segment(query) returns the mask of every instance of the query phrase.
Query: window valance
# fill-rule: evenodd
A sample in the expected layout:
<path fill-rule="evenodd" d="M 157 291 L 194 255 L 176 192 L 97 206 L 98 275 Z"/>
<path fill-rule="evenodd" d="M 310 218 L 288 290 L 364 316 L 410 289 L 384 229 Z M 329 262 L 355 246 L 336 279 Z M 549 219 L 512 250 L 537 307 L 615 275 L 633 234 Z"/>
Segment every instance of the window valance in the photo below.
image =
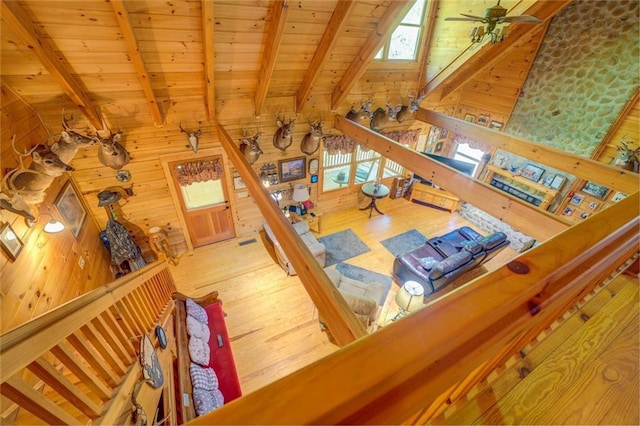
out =
<path fill-rule="evenodd" d="M 414 130 L 395 131 L 384 133 L 384 137 L 385 136 L 395 141 L 404 145 L 411 146 L 416 144 L 420 135 L 420 129 L 412 129 Z"/>
<path fill-rule="evenodd" d="M 195 182 L 203 182 L 211 180 L 214 181 L 220 179 L 224 170 L 218 158 L 212 161 L 199 161 L 184 163 L 176 166 L 175 172 L 177 180 L 181 186 L 187 186 Z"/>
<path fill-rule="evenodd" d="M 337 135 L 333 136 L 324 136 L 324 146 L 328 153 L 332 155 L 339 153 L 346 154 L 354 152 L 357 142 L 350 138 L 346 136 L 342 135 Z"/>
<path fill-rule="evenodd" d="M 484 152 L 487 152 L 491 150 L 491 146 L 482 142 L 463 136 L 456 134 L 452 139 L 453 142 L 457 144 L 468 144 L 471 148 L 480 150 Z"/>

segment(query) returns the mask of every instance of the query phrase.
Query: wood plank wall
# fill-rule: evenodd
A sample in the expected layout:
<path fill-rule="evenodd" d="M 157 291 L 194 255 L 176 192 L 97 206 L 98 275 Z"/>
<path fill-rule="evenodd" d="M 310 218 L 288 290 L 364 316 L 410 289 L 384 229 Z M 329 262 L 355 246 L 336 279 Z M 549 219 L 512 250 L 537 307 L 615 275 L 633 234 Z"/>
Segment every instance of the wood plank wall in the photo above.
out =
<path fill-rule="evenodd" d="M 97 237 L 98 230 L 92 217 L 88 216 L 77 240 L 68 228 L 57 234 L 43 233 L 43 226 L 49 218 L 45 216 L 32 228 L 27 227 L 24 218 L 6 210 L 0 210 L 0 223 L 9 223 L 24 246 L 15 261 L 10 260 L 5 253 L 0 254 L 0 281 L 1 289 L 0 332 L 4 332 L 78 296 L 113 280 L 108 253 Z M 1 136 L 2 164 L 2 177 L 7 169 L 18 167 L 18 156 L 11 147 L 11 138 L 16 135 L 15 149 L 22 152 L 35 145 L 46 141 L 48 134 L 38 117 L 31 109 L 6 87 L 2 86 Z M 40 213 L 48 213 L 60 220 L 60 216 L 53 204 L 58 193 L 69 179 L 68 174 L 55 179 L 48 190 L 46 199 L 39 207 Z M 79 265 L 80 256 L 86 261 L 83 269 Z"/>

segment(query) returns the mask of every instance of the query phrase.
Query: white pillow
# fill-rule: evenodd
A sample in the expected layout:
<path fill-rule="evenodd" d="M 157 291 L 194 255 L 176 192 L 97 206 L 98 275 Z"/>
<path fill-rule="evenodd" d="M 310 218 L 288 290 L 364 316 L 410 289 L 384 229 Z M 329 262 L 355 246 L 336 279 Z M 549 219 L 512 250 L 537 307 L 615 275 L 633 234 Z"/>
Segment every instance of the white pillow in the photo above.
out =
<path fill-rule="evenodd" d="M 208 343 L 201 339 L 194 336 L 191 336 L 189 339 L 188 349 L 191 360 L 196 363 L 205 366 L 209 366 L 210 356 L 210 349 Z"/>
<path fill-rule="evenodd" d="M 186 300 L 186 308 L 187 314 L 193 317 L 203 324 L 208 324 L 208 317 L 206 312 L 204 308 L 188 297 Z"/>
<path fill-rule="evenodd" d="M 190 374 L 192 385 L 194 389 L 200 389 L 212 391 L 218 388 L 219 384 L 217 376 L 213 368 L 205 368 L 199 365 L 192 362 L 190 365 Z"/>
<path fill-rule="evenodd" d="M 210 330 L 208 326 L 202 323 L 195 318 L 187 314 L 186 321 L 186 326 L 188 335 L 197 337 L 207 342 L 209 341 L 210 337 Z"/>

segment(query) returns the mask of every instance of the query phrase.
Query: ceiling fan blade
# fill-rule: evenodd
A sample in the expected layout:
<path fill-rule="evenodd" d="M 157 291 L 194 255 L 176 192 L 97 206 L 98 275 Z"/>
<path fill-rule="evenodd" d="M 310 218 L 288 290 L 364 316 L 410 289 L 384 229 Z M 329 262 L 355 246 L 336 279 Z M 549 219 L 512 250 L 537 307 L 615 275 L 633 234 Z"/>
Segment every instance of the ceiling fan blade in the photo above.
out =
<path fill-rule="evenodd" d="M 464 18 L 452 17 L 448 17 L 443 20 L 445 21 L 458 21 L 475 22 L 479 22 L 483 21 L 481 19 L 471 18 Z"/>
<path fill-rule="evenodd" d="M 473 18 L 477 20 L 482 20 L 485 18 L 478 16 L 472 15 L 461 13 L 459 14 L 468 18 Z"/>
<path fill-rule="evenodd" d="M 525 24 L 540 24 L 544 22 L 544 21 L 534 16 L 530 15 L 520 15 L 516 16 L 511 16 L 505 17 L 503 18 L 503 22 L 509 22 Z"/>

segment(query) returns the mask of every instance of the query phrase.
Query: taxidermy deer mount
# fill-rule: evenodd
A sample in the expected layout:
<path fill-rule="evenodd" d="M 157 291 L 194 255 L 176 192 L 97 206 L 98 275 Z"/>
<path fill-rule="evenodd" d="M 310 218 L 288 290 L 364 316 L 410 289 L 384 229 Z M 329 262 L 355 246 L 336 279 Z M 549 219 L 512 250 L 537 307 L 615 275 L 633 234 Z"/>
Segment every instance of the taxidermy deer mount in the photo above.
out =
<path fill-rule="evenodd" d="M 278 129 L 275 133 L 273 139 L 273 143 L 274 147 L 283 152 L 293 143 L 292 132 L 294 127 L 295 121 L 290 119 L 286 125 L 284 122 L 284 120 L 279 117 L 276 117 L 276 124 L 278 125 Z"/>
<path fill-rule="evenodd" d="M 194 153 L 197 153 L 198 149 L 199 142 L 199 138 L 202 132 L 201 128 L 200 128 L 196 131 L 188 131 L 182 128 L 181 123 L 180 123 L 179 127 L 181 131 L 181 132 L 187 133 L 188 143 L 187 147 L 190 147 Z"/>
<path fill-rule="evenodd" d="M 300 149 L 303 153 L 307 155 L 311 155 L 317 151 L 323 138 L 322 121 L 319 119 L 310 123 L 310 132 L 305 135 L 302 140 Z"/>
<path fill-rule="evenodd" d="M 634 150 L 629 146 L 631 141 L 625 140 L 626 135 L 621 138 L 620 142 L 621 146 L 615 146 L 617 151 L 617 155 L 613 158 L 610 164 L 616 167 L 626 170 L 632 171 L 638 173 L 638 155 L 640 155 L 640 146 Z"/>
<path fill-rule="evenodd" d="M 257 132 L 253 137 L 246 136 L 247 132 L 243 131 L 245 135 L 240 139 L 241 143 L 239 148 L 246 160 L 249 165 L 254 164 L 263 153 L 259 145 L 259 141 L 261 136 L 261 132 Z"/>
<path fill-rule="evenodd" d="M 120 132 L 114 134 L 110 134 L 110 136 L 101 140 L 101 145 L 98 151 L 98 158 L 101 163 L 106 166 L 116 170 L 119 170 L 130 161 L 130 153 L 119 143 L 122 139 L 122 133 Z"/>

